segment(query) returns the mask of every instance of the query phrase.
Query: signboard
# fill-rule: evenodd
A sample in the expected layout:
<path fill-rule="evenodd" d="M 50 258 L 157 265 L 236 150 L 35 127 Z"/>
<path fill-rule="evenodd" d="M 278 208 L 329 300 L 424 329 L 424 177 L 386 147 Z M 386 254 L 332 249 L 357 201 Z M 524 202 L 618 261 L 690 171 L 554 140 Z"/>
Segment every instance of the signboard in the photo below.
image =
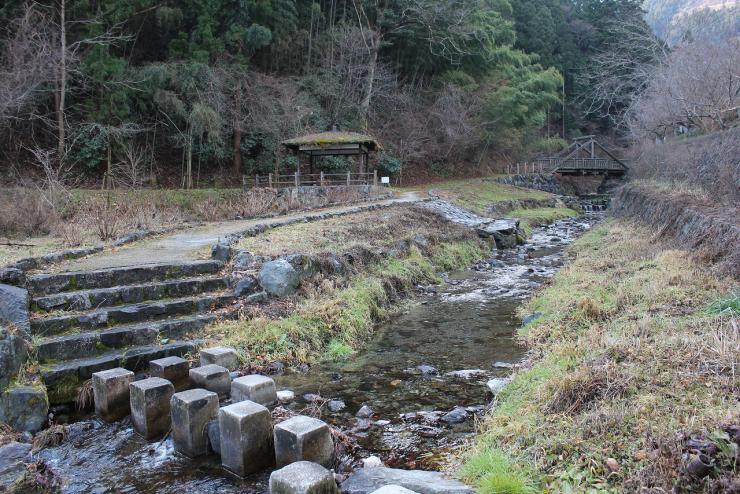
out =
<path fill-rule="evenodd" d="M 381 177 L 381 184 L 388 185 L 389 185 L 390 181 L 390 177 L 386 176 L 382 176 L 384 177 Z"/>

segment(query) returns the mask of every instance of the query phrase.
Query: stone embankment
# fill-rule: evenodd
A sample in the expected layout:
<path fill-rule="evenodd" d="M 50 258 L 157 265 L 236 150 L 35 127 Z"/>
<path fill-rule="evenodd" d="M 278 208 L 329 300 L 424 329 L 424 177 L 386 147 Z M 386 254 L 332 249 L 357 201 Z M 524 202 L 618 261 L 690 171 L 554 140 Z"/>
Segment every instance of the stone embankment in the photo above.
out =
<path fill-rule="evenodd" d="M 737 211 L 699 201 L 695 198 L 657 190 L 646 185 L 628 184 L 618 190 L 612 199 L 610 209 L 614 216 L 635 219 L 654 228 L 660 236 L 685 249 L 689 249 L 699 255 L 714 262 L 719 273 L 740 279 L 740 227 L 737 220 Z"/>

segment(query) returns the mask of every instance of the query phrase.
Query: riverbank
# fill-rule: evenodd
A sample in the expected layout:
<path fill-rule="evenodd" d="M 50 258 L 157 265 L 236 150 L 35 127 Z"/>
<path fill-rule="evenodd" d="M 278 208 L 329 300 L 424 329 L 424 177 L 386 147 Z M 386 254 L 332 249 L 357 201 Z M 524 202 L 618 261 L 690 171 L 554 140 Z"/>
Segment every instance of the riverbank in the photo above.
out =
<path fill-rule="evenodd" d="M 573 260 L 521 311 L 523 316 L 535 314 L 537 319 L 518 331 L 531 352 L 526 366 L 498 396 L 460 472 L 464 479 L 477 486 L 481 493 L 523 493 L 547 491 L 583 492 L 592 489 L 620 492 L 651 488 L 667 491 L 737 492 L 736 457 L 740 432 L 740 409 L 738 402 L 737 357 L 740 353 L 738 292 L 732 292 L 733 282 L 710 270 L 690 252 L 659 242 L 650 230 L 625 221 L 613 221 L 590 232 L 568 248 Z"/>

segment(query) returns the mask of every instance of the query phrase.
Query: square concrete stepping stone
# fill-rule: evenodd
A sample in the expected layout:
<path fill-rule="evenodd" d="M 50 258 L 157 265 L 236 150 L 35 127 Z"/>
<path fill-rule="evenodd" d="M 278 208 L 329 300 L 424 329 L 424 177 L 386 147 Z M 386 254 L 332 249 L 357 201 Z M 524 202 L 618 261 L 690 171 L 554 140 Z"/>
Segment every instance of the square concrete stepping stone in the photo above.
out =
<path fill-rule="evenodd" d="M 327 424 L 320 420 L 311 417 L 298 415 L 278 424 L 274 428 L 275 451 L 276 465 L 280 467 L 302 460 L 313 462 L 330 468 L 334 457 L 334 445 L 330 430 Z"/>
<path fill-rule="evenodd" d="M 222 408 L 219 412 L 219 443 L 222 466 L 238 476 L 243 477 L 267 467 L 273 465 L 272 432 L 272 419 L 269 410 L 263 406 L 251 401 L 242 401 Z"/>
<path fill-rule="evenodd" d="M 118 420 L 130 414 L 130 394 L 129 385 L 134 379 L 134 372 L 121 368 L 115 368 L 98 372 L 92 374 L 93 391 L 95 411 L 104 421 L 111 422 Z"/>
<path fill-rule="evenodd" d="M 279 470 L 274 471 L 270 476 L 269 484 L 270 494 L 339 494 L 339 490 L 335 481 L 333 473 L 320 465 L 311 462 L 303 461 L 299 461 L 291 464 Z"/>
<path fill-rule="evenodd" d="M 134 382 L 130 384 L 130 399 L 132 422 L 136 432 L 146 439 L 151 439 L 163 436 L 170 428 L 171 421 L 170 410 L 170 401 L 174 392 L 174 385 L 164 378 L 152 377 L 144 380 Z"/>
<path fill-rule="evenodd" d="M 175 450 L 180 453 L 192 458 L 208 453 L 208 423 L 218 416 L 219 408 L 218 395 L 214 392 L 203 389 L 193 389 L 173 394 L 171 401 L 172 436 Z"/>
<path fill-rule="evenodd" d="M 233 380 L 231 384 L 231 398 L 233 402 L 248 400 L 264 405 L 269 405 L 273 404 L 278 400 L 275 383 L 271 378 L 261 375 L 248 375 Z"/>
<path fill-rule="evenodd" d="M 165 379 L 171 382 L 177 391 L 186 390 L 189 386 L 189 362 L 181 357 L 171 356 L 150 361 L 149 373 L 153 377 L 157 377 Z"/>
<path fill-rule="evenodd" d="M 397 485 L 386 485 L 374 491 L 369 494 L 419 494 L 414 491 L 408 489 L 404 487 Z"/>
<path fill-rule="evenodd" d="M 231 387 L 231 379 L 227 368 L 215 364 L 211 364 L 191 369 L 189 371 L 190 380 L 194 387 L 205 389 L 214 392 L 223 397 L 228 395 Z"/>
<path fill-rule="evenodd" d="M 210 348 L 202 348 L 200 351 L 200 365 L 202 366 L 214 364 L 227 368 L 230 372 L 238 368 L 238 357 L 237 353 L 233 348 L 225 347 L 212 347 Z"/>

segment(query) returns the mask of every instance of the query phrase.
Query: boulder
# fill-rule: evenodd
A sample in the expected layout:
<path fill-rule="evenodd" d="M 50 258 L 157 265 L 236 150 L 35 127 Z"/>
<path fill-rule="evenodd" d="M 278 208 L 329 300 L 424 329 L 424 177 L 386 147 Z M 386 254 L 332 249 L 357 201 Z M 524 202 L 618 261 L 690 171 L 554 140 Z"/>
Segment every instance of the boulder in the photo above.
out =
<path fill-rule="evenodd" d="M 468 414 L 464 407 L 456 407 L 451 411 L 442 416 L 440 420 L 441 420 L 449 424 L 455 424 L 464 422 L 467 418 Z"/>
<path fill-rule="evenodd" d="M 255 276 L 248 275 L 241 278 L 236 284 L 234 288 L 234 292 L 236 296 L 247 296 L 252 294 L 259 290 L 260 287 L 259 282 Z"/>
<path fill-rule="evenodd" d="M 487 381 L 487 386 L 494 395 L 499 393 L 507 385 L 508 385 L 512 378 L 494 378 Z"/>
<path fill-rule="evenodd" d="M 239 271 L 247 270 L 253 267 L 257 262 L 257 258 L 251 253 L 245 250 L 239 250 L 234 257 L 233 264 L 233 269 Z"/>
<path fill-rule="evenodd" d="M 276 395 L 279 402 L 282 403 L 287 403 L 292 402 L 295 398 L 295 394 L 293 391 L 289 390 L 280 390 L 282 391 L 277 391 Z"/>
<path fill-rule="evenodd" d="M 287 296 L 293 294 L 296 290 L 300 282 L 300 273 L 285 259 L 280 259 L 265 263 L 260 271 L 259 278 L 260 284 L 268 294 L 278 296 Z"/>
<path fill-rule="evenodd" d="M 416 470 L 405 470 L 382 467 L 366 468 L 358 470 L 344 481 L 341 486 L 341 491 L 346 494 L 368 494 L 387 485 L 397 485 L 421 494 L 473 494 L 473 489 L 458 481 L 445 478 L 441 473 Z"/>
<path fill-rule="evenodd" d="M 0 283 L 10 285 L 17 286 L 21 287 L 25 285 L 26 281 L 26 276 L 24 272 L 20 269 L 12 267 L 8 267 L 4 268 L 0 268 Z"/>
<path fill-rule="evenodd" d="M 12 492 L 11 487 L 27 473 L 26 464 L 31 462 L 31 444 L 16 442 L 10 442 L 0 448 L 0 492 Z"/>
<path fill-rule="evenodd" d="M 374 411 L 367 405 L 363 405 L 360 409 L 356 414 L 356 417 L 361 418 L 369 418 L 373 416 L 374 415 Z"/>
<path fill-rule="evenodd" d="M 300 280 L 302 280 L 313 277 L 318 271 L 318 266 L 312 257 L 304 254 L 293 254 L 282 258 L 290 263 L 291 266 L 295 269 L 299 276 Z"/>
<path fill-rule="evenodd" d="M 30 330 L 29 301 L 28 290 L 18 287 L 4 284 L 0 284 L 0 324 L 6 323 L 12 325 L 21 331 L 26 335 Z"/>
<path fill-rule="evenodd" d="M 336 399 L 334 400 L 330 400 L 327 404 L 327 408 L 332 412 L 339 412 L 345 409 L 346 408 L 346 404 L 341 400 Z"/>
<path fill-rule="evenodd" d="M 0 326 L 0 389 L 8 385 L 10 381 L 17 373 L 21 369 L 27 358 L 30 346 L 28 342 L 17 333 L 6 328 Z"/>
<path fill-rule="evenodd" d="M 220 241 L 212 247 L 211 256 L 212 258 L 220 261 L 227 262 L 231 257 L 232 253 L 232 249 L 230 245 L 221 241 Z"/>
<path fill-rule="evenodd" d="M 4 422 L 8 424 L 16 430 L 22 432 L 39 432 L 47 422 L 49 405 L 45 389 L 40 386 L 15 386 L 15 387 L 5 390 L 0 397 L 0 422 Z"/>
<path fill-rule="evenodd" d="M 480 226 L 477 230 L 478 235 L 482 238 L 493 238 L 498 249 L 503 249 L 514 248 L 519 242 L 522 236 L 522 233 L 519 227 L 519 220 L 511 219 L 500 219 Z"/>
<path fill-rule="evenodd" d="M 533 313 L 528 315 L 522 319 L 522 326 L 526 326 L 535 321 L 543 316 L 544 315 L 540 312 L 535 312 Z"/>

